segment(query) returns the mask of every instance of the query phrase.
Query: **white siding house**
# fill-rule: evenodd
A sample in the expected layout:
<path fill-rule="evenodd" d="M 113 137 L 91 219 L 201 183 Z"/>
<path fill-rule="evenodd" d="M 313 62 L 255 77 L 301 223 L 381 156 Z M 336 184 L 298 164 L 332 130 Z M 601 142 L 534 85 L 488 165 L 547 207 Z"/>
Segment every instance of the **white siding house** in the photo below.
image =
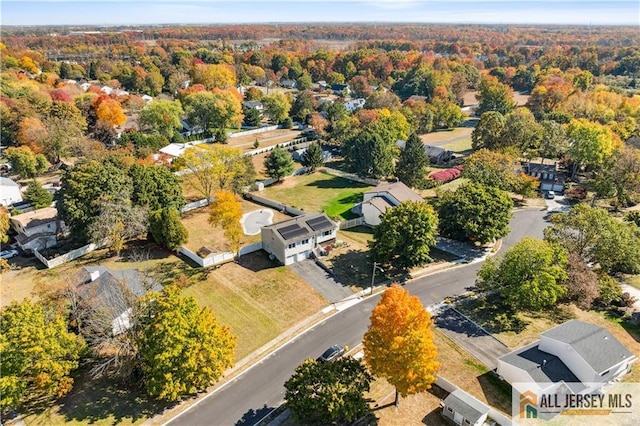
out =
<path fill-rule="evenodd" d="M 392 208 L 406 201 L 424 201 L 421 197 L 403 183 L 399 181 L 394 183 L 388 183 L 382 184 L 368 191 L 363 194 L 363 201 L 361 205 L 361 211 L 364 218 L 364 222 L 368 225 L 375 226 L 380 223 L 380 217 L 388 208 Z"/>
<path fill-rule="evenodd" d="M 618 379 L 630 370 L 637 357 L 602 327 L 576 320 L 571 320 L 541 334 L 540 340 L 503 356 L 498 359 L 497 374 L 518 389 L 518 384 L 527 383 L 528 390 L 550 392 L 561 387 L 573 393 L 589 393 L 598 391 L 604 386 Z"/>
<path fill-rule="evenodd" d="M 325 213 L 319 214 L 307 214 L 294 218 L 263 227 L 261 230 L 262 248 L 272 256 L 286 266 L 310 257 L 314 249 L 320 245 L 336 238 L 338 225 L 329 219 Z"/>
<path fill-rule="evenodd" d="M 9 206 L 14 203 L 23 201 L 22 195 L 20 189 L 20 187 L 17 183 L 10 179 L 5 177 L 0 177 L 0 205 Z"/>
<path fill-rule="evenodd" d="M 58 220 L 57 213 L 57 209 L 50 207 L 10 217 L 11 227 L 18 233 L 16 240 L 21 249 L 27 251 L 35 249 L 40 249 L 54 246 L 57 242 L 57 234 L 62 231 L 63 226 L 62 222 Z"/>

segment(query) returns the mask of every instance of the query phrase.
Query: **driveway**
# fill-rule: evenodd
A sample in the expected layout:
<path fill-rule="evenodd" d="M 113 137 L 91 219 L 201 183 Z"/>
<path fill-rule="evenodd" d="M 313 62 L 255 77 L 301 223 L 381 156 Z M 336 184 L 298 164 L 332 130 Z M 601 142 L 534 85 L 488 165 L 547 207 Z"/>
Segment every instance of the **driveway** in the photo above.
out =
<path fill-rule="evenodd" d="M 547 211 L 566 211 L 570 209 L 570 205 L 569 204 L 563 195 L 556 195 L 554 199 L 546 199 L 545 197 L 545 202 L 547 206 Z"/>
<path fill-rule="evenodd" d="M 290 265 L 289 268 L 315 288 L 323 296 L 332 303 L 337 302 L 345 298 L 354 294 L 351 290 L 334 279 L 333 276 L 316 264 L 314 260 L 307 259 Z"/>
<path fill-rule="evenodd" d="M 490 334 L 456 310 L 451 308 L 448 308 L 437 314 L 434 318 L 435 324 L 446 334 L 477 358 L 491 370 L 497 368 L 497 359 L 510 351 L 507 346 L 500 342 Z"/>

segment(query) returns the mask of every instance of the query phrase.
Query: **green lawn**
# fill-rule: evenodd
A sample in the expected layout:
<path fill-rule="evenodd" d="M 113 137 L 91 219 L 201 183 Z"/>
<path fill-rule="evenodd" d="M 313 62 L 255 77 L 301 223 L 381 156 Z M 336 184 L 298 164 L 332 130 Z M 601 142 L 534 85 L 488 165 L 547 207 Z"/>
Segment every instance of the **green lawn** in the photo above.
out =
<path fill-rule="evenodd" d="M 446 149 L 447 149 L 456 153 L 463 153 L 472 150 L 472 145 L 471 136 L 453 141 L 441 146 Z"/>
<path fill-rule="evenodd" d="M 325 211 L 331 218 L 350 219 L 356 217 L 349 211 L 353 206 L 362 200 L 362 193 L 372 187 L 338 177 L 319 172 L 313 174 L 291 177 L 262 191 L 258 195 L 287 204 L 294 207 L 310 212 L 316 212 Z"/>

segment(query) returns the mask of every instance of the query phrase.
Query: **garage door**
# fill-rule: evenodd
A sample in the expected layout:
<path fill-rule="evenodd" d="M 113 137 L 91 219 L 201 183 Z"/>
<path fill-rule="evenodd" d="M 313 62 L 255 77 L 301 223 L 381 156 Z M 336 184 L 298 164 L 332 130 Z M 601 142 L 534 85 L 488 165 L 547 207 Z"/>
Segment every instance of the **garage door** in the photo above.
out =
<path fill-rule="evenodd" d="M 302 252 L 297 254 L 297 261 L 301 261 L 307 259 L 309 256 L 309 250 Z"/>
<path fill-rule="evenodd" d="M 285 265 L 290 265 L 296 262 L 296 255 L 294 255 L 286 257 L 285 261 Z"/>

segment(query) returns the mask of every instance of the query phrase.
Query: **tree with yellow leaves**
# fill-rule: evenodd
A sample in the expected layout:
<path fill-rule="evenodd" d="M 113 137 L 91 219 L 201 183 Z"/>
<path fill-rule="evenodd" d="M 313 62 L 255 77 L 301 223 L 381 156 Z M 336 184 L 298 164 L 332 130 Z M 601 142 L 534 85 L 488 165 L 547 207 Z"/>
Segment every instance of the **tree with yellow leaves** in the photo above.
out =
<path fill-rule="evenodd" d="M 425 309 L 417 296 L 412 296 L 403 288 L 395 284 L 384 292 L 382 298 L 373 311 L 369 328 L 363 339 L 365 361 L 374 375 L 385 379 L 396 388 L 395 404 L 398 405 L 399 400 L 398 395 L 403 397 L 428 390 L 436 380 L 436 373 L 440 365 L 437 359 L 437 348 L 433 341 L 432 322 L 430 314 Z"/>
<path fill-rule="evenodd" d="M 221 190 L 215 193 L 215 200 L 211 205 L 209 223 L 213 226 L 221 226 L 224 230 L 224 236 L 228 239 L 231 251 L 234 252 L 238 251 L 242 234 L 242 228 L 240 222 L 242 215 L 241 206 L 234 193 L 226 190 Z"/>
<path fill-rule="evenodd" d="M 97 107 L 96 114 L 98 119 L 103 121 L 113 126 L 118 126 L 123 125 L 126 121 L 126 116 L 123 111 L 121 104 L 115 99 L 108 98 L 101 101 Z"/>

